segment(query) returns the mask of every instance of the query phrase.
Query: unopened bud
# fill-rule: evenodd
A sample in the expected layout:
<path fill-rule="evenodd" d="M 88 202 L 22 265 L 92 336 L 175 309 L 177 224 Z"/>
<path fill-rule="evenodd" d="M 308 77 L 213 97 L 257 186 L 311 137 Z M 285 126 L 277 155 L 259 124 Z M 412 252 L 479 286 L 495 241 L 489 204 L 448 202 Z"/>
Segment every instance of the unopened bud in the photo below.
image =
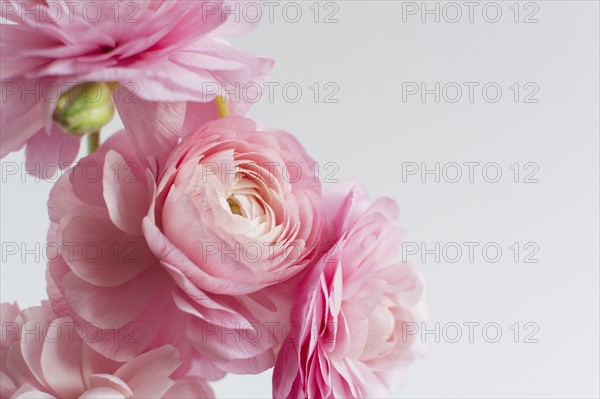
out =
<path fill-rule="evenodd" d="M 68 133 L 76 135 L 83 135 L 89 133 L 98 131 L 104 126 L 110 122 L 114 114 L 114 105 L 112 100 L 110 86 L 106 83 L 91 82 L 77 85 L 62 94 L 58 101 L 53 115 L 53 119 L 62 129 Z"/>

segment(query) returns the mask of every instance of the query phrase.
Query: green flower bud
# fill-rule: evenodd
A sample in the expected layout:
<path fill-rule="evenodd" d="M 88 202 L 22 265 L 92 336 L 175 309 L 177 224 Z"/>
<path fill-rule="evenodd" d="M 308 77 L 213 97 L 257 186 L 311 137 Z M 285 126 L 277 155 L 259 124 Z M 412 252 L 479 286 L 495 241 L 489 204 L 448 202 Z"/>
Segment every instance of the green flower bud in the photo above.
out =
<path fill-rule="evenodd" d="M 62 94 L 58 101 L 53 115 L 53 119 L 65 132 L 76 135 L 83 135 L 89 133 L 98 131 L 104 126 L 110 122 L 114 114 L 114 106 L 111 95 L 111 89 L 107 83 L 90 82 L 77 85 Z"/>

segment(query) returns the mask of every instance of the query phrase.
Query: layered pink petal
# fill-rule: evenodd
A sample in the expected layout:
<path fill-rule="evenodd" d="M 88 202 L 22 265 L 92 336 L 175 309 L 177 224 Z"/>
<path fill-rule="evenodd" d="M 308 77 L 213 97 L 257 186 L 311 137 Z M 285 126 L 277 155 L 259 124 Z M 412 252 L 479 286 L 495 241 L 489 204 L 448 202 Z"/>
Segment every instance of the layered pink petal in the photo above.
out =
<path fill-rule="evenodd" d="M 307 274 L 301 283 L 290 318 L 295 331 L 289 334 L 279 354 L 273 377 L 273 397 L 390 397 L 389 386 L 396 373 L 417 357 L 418 349 L 415 340 L 406 340 L 401 329 L 402 324 L 418 320 L 422 290 L 421 277 L 412 267 L 395 262 L 402 239 L 402 230 L 396 225 L 397 207 L 392 201 L 386 199 L 370 202 L 361 187 L 341 185 L 326 193 L 327 212 L 333 223 L 337 239 L 333 246 Z"/>
<path fill-rule="evenodd" d="M 139 158 L 143 160 L 147 160 L 152 164 L 164 165 L 165 158 L 177 143 L 179 138 L 179 132 L 183 125 L 185 107 L 184 103 L 163 103 L 146 101 L 122 88 L 116 96 L 118 97 L 115 103 L 126 130 L 135 149 L 137 149 Z"/>
<path fill-rule="evenodd" d="M 112 150 L 107 153 L 104 166 L 103 183 L 104 188 L 103 193 L 105 202 L 112 222 L 121 230 L 133 236 L 140 236 L 142 233 L 141 224 L 149 206 L 148 191 L 143 183 L 139 181 L 138 176 L 142 177 L 138 170 L 140 166 L 133 162 L 128 162 L 122 155 Z"/>
<path fill-rule="evenodd" d="M 109 217 L 93 207 L 86 206 L 77 209 L 62 219 L 58 234 L 63 248 L 63 256 L 66 262 L 77 276 L 92 284 L 103 287 L 112 287 L 120 285 L 130 280 L 146 270 L 155 262 L 142 237 L 126 234 L 112 223 Z"/>
<path fill-rule="evenodd" d="M 27 141 L 26 154 L 27 161 L 26 166 L 28 172 L 45 179 L 50 178 L 61 170 L 69 166 L 75 159 L 79 150 L 80 138 L 72 135 L 66 134 L 59 129 L 57 125 L 53 125 L 49 134 L 45 129 L 39 130 L 32 138 Z"/>
<path fill-rule="evenodd" d="M 16 315 L 13 321 L 21 326 L 19 339 L 9 345 L 8 365 L 3 365 L 1 391 L 2 397 L 31 398 L 79 397 L 84 398 L 153 398 L 172 397 L 176 393 L 181 398 L 195 398 L 198 393 L 205 397 L 212 397 L 212 392 L 203 379 L 196 376 L 179 380 L 174 375 L 181 362 L 178 349 L 169 345 L 156 348 L 126 362 L 115 362 L 92 350 L 87 339 L 74 333 L 74 321 L 69 318 L 56 318 L 52 311 L 44 304 L 40 307 L 29 308 Z"/>
<path fill-rule="evenodd" d="M 28 143 L 28 164 L 40 163 L 42 170 L 48 162 L 71 162 L 79 149 L 77 139 L 65 134 L 56 134 L 51 120 L 53 105 L 59 97 L 48 99 L 47 88 L 57 86 L 59 95 L 73 85 L 88 82 L 118 83 L 122 89 L 115 91 L 115 100 L 122 120 L 133 138 L 133 143 L 142 159 L 155 156 L 154 162 L 161 163 L 163 157 L 176 142 L 183 122 L 185 102 L 210 103 L 220 91 L 264 80 L 273 62 L 242 51 L 222 41 L 223 37 L 243 33 L 254 27 L 258 21 L 247 23 L 226 13 L 224 1 L 141 1 L 112 3 L 87 1 L 77 3 L 3 0 L 3 16 L 14 23 L 1 25 L 0 46 L 3 55 L 1 63 L 3 98 L 0 118 L 2 157 Z M 232 99 L 232 109 L 247 111 L 250 102 Z M 212 112 L 203 113 L 202 123 L 213 119 Z M 43 126 L 50 134 L 46 137 L 39 133 Z M 39 176 L 48 177 L 42 171 Z"/>

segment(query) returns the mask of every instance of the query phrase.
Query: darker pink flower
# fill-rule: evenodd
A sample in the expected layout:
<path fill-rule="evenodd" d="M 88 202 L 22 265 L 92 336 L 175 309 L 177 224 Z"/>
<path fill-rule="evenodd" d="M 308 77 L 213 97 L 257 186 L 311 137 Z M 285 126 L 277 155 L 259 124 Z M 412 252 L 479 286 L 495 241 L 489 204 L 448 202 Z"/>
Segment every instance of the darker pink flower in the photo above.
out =
<path fill-rule="evenodd" d="M 395 262 L 402 240 L 402 230 L 396 226 L 397 208 L 394 202 L 388 199 L 381 199 L 371 203 L 360 188 L 340 185 L 326 192 L 324 199 L 336 229 L 337 241 L 327 254 L 320 260 L 301 283 L 291 315 L 292 330 L 283 345 L 278 357 L 273 378 L 273 396 L 279 398 L 341 398 L 390 397 L 388 387 L 397 370 L 406 365 L 416 356 L 414 336 L 403 335 L 403 324 L 415 322 L 422 289 L 419 273 L 409 265 Z"/>
<path fill-rule="evenodd" d="M 173 377 L 180 364 L 179 353 L 175 347 L 169 345 L 161 347 L 140 355 L 126 362 L 115 362 L 93 351 L 84 339 L 74 333 L 74 322 L 69 318 L 57 318 L 49 306 L 45 304 L 20 311 L 15 304 L 2 303 L 2 345 L 0 349 L 2 354 L 0 367 L 2 375 L 0 397 L 5 398 L 84 398 L 88 399 L 105 398 L 200 398 L 213 397 L 212 391 L 203 379 L 177 378 Z"/>
<path fill-rule="evenodd" d="M 51 162 L 63 167 L 77 156 L 80 138 L 63 132 L 53 120 L 53 112 L 60 95 L 76 85 L 88 82 L 107 82 L 114 88 L 113 97 L 120 115 L 141 157 L 155 157 L 159 162 L 177 142 L 185 121 L 186 101 L 195 120 L 209 121 L 217 116 L 216 106 L 210 103 L 218 93 L 215 88 L 228 89 L 262 79 L 273 62 L 236 49 L 225 42 L 223 38 L 243 33 L 254 25 L 240 21 L 239 15 L 224 12 L 224 0 L 166 0 L 113 2 L 93 0 L 70 2 L 43 0 L 1 0 L 1 16 L 12 22 L 0 25 L 1 79 L 3 97 L 1 105 L 1 157 L 27 145 L 28 170 L 39 175 L 45 173 L 44 164 Z"/>

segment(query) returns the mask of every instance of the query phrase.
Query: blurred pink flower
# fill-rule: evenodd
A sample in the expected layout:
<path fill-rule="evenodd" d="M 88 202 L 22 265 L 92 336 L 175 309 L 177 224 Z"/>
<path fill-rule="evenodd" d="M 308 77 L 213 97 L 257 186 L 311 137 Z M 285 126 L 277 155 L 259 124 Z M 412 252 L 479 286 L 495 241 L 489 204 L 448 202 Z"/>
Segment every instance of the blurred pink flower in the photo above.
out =
<path fill-rule="evenodd" d="M 266 288 L 248 295 L 222 295 L 228 292 L 206 292 L 196 285 L 196 275 L 203 273 L 200 265 L 194 265 L 174 247 L 168 253 L 167 241 L 150 221 L 155 215 L 155 176 L 138 160 L 126 133 L 120 132 L 110 138 L 93 154 L 84 158 L 57 182 L 50 195 L 49 208 L 51 223 L 49 235 L 50 249 L 61 249 L 48 254 L 48 293 L 54 310 L 59 317 L 70 317 L 78 323 L 80 335 L 91 324 L 99 330 L 99 337 L 89 345 L 111 359 L 125 361 L 145 351 L 167 344 L 177 345 L 182 355 L 182 372 L 212 380 L 220 378 L 227 372 L 246 374 L 264 371 L 274 365 L 274 352 L 283 342 L 283 326 L 288 319 L 292 301 L 288 291 L 294 289 L 295 279 L 279 286 Z M 142 230 L 143 218 L 155 229 L 149 237 L 153 239 L 152 249 L 165 255 L 160 261 L 151 251 Z M 237 119 L 232 118 L 227 126 L 233 130 L 222 134 L 233 134 Z M 189 220 L 183 220 L 180 228 L 185 229 Z M 221 267 L 226 270 L 231 266 L 225 262 Z M 201 235 L 203 231 L 193 232 L 189 234 Z M 187 147 L 180 147 L 177 154 Z"/>
<path fill-rule="evenodd" d="M 2 330 L 1 385 L 0 394 L 1 398 L 80 398 L 95 399 L 120 398 L 201 398 L 214 396 L 210 387 L 203 380 L 186 378 L 178 379 L 173 378 L 173 374 L 180 364 L 179 353 L 175 347 L 169 345 L 158 348 L 123 363 L 110 360 L 92 350 L 85 340 L 73 332 L 73 321 L 69 318 L 57 318 L 47 303 L 20 311 L 16 304 L 2 303 Z"/>
<path fill-rule="evenodd" d="M 213 120 L 217 115 L 216 107 L 211 102 L 222 88 L 231 89 L 263 78 L 272 65 L 271 61 L 231 47 L 223 38 L 244 33 L 256 24 L 224 10 L 224 0 L 182 0 L 126 1 L 114 2 L 91 0 L 68 2 L 49 0 L 1 0 L 1 16 L 12 22 L 0 25 L 1 79 L 3 97 L 0 110 L 1 146 L 0 158 L 27 145 L 27 170 L 40 175 L 48 173 L 43 164 L 56 163 L 62 168 L 77 157 L 80 138 L 63 132 L 51 119 L 59 95 L 79 83 L 94 82 L 119 83 L 120 88 L 112 93 L 120 116 L 141 157 L 155 157 L 159 163 L 177 142 L 186 116 L 186 100 L 195 122 Z"/>
<path fill-rule="evenodd" d="M 339 185 L 325 192 L 324 197 L 337 234 L 337 241 L 301 282 L 291 316 L 292 329 L 280 351 L 273 376 L 273 396 L 279 398 L 289 397 L 296 398 L 342 398 L 389 397 L 389 385 L 399 368 L 407 365 L 418 353 L 418 344 L 414 338 L 403 333 L 403 325 L 417 321 L 422 285 L 418 272 L 407 264 L 396 264 L 396 256 L 400 247 L 403 233 L 396 223 L 398 209 L 391 199 L 379 199 L 371 204 L 360 187 L 348 187 Z"/>

